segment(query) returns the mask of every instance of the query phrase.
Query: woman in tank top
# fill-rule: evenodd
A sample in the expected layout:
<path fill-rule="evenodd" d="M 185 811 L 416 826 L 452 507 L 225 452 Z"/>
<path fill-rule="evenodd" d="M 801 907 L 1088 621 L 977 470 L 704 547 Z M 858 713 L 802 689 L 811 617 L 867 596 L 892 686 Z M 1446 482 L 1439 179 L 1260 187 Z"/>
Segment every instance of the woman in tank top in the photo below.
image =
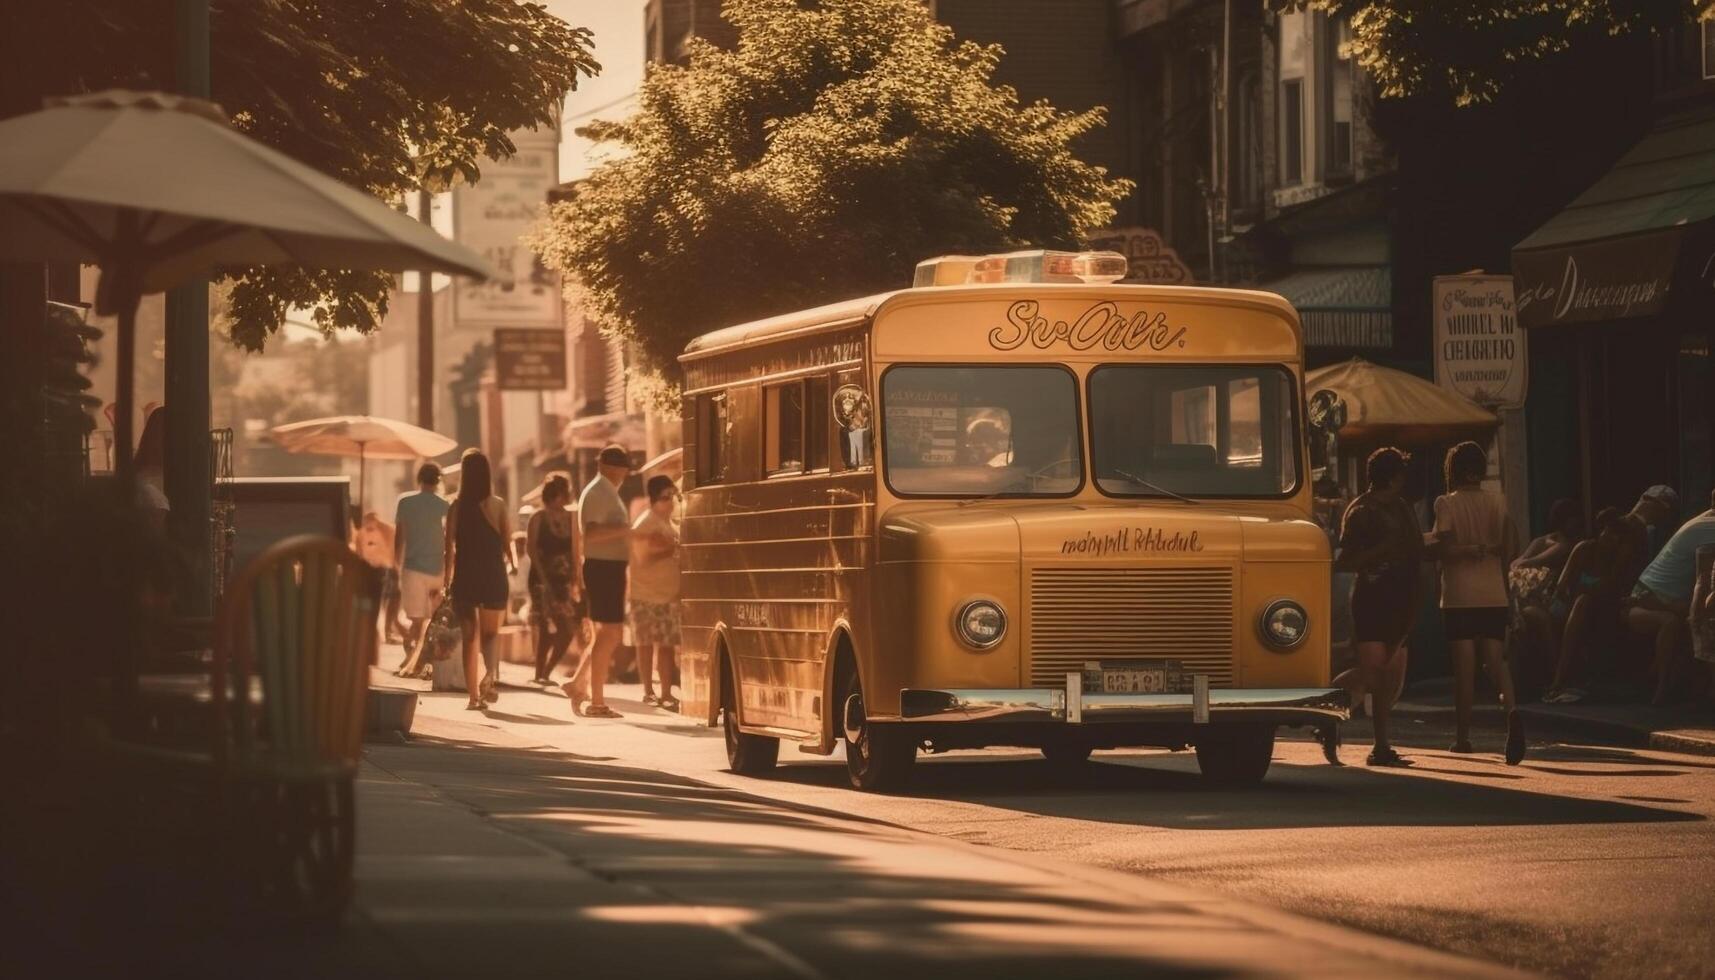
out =
<path fill-rule="evenodd" d="M 459 491 L 447 516 L 445 527 L 445 571 L 448 589 L 463 633 L 466 686 L 470 696 L 467 709 L 478 710 L 498 698 L 497 636 L 508 602 L 511 531 L 504 501 L 493 494 L 490 462 L 481 452 L 471 449 L 462 459 Z M 477 668 L 479 649 L 485 672 L 479 686 Z"/>
<path fill-rule="evenodd" d="M 1505 570 L 1517 553 L 1517 537 L 1503 497 L 1480 488 L 1487 470 L 1487 456 L 1476 442 L 1464 442 L 1450 449 L 1445 458 L 1444 474 L 1449 492 L 1434 501 L 1436 553 L 1441 562 L 1441 606 L 1455 677 L 1456 739 L 1451 751 L 1465 753 L 1473 751 L 1469 736 L 1476 664 L 1479 656 L 1500 696 L 1508 718 L 1505 761 L 1515 766 L 1524 756 L 1525 739 L 1506 653 L 1506 633 L 1509 617 L 1509 597 Z"/>

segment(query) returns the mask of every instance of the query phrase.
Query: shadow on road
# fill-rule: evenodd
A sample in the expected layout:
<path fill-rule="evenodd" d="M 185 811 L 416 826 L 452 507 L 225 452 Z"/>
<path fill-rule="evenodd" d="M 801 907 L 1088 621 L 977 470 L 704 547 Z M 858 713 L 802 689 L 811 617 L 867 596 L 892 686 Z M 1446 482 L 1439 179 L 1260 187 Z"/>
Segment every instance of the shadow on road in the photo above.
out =
<path fill-rule="evenodd" d="M 1084 897 L 997 861 L 948 861 L 943 850 L 856 818 L 789 809 L 748 794 L 649 770 L 585 763 L 566 753 L 422 738 L 407 746 L 374 746 L 366 753 L 371 764 L 403 781 L 367 778 L 361 791 L 374 826 L 362 837 L 359 902 L 391 935 L 429 962 L 446 968 L 466 950 L 503 952 L 515 975 L 544 940 L 574 975 L 600 976 L 655 972 L 666 945 L 679 944 L 680 967 L 702 976 L 791 975 L 790 970 L 745 971 L 758 945 L 729 938 L 737 930 L 835 976 L 932 975 L 939 977 L 1220 977 L 1253 970 L 1209 968 L 1182 954 L 1197 945 L 1255 937 L 1254 927 L 1181 901 Z M 496 831 L 474 846 L 428 825 L 451 817 L 429 813 L 407 834 L 389 826 L 385 811 L 424 811 L 404 798 L 425 788 L 487 818 Z M 556 887 L 554 855 L 597 877 Z M 663 925 L 723 923 L 719 931 L 662 930 Z"/>
<path fill-rule="evenodd" d="M 1629 803 L 1542 792 L 1511 785 L 1489 785 L 1426 777 L 1431 773 L 1514 783 L 1531 779 L 1525 769 L 1600 778 L 1630 778 L 1681 775 L 1670 768 L 1578 770 L 1549 766 L 1479 768 L 1470 757 L 1441 753 L 1415 753 L 1418 765 L 1410 771 L 1377 772 L 1356 764 L 1340 768 L 1275 762 L 1266 781 L 1255 789 L 1232 791 L 1210 789 L 1186 753 L 1172 754 L 1097 755 L 1088 765 L 1070 769 L 1055 766 L 1034 755 L 999 758 L 948 757 L 917 765 L 908 795 L 975 802 L 1031 814 L 1161 828 L 1241 830 L 1351 826 L 1479 826 L 1703 821 L 1702 815 Z M 808 785 L 844 786 L 844 767 L 821 764 L 783 766 L 770 778 Z"/>

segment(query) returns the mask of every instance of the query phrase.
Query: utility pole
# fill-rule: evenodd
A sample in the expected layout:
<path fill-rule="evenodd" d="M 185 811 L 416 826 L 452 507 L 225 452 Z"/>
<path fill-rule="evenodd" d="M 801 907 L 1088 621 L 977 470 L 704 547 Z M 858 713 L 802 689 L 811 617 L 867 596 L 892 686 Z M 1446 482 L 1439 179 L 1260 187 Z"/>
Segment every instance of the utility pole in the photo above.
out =
<path fill-rule="evenodd" d="M 190 583 L 181 598 L 184 615 L 207 616 L 212 613 L 213 580 L 212 479 L 210 453 L 209 321 L 208 282 L 200 278 L 169 291 L 166 298 L 165 413 L 165 491 L 170 502 L 169 535 L 189 561 Z M 176 88 L 180 94 L 203 99 L 210 98 L 210 0 L 174 0 L 174 59 Z"/>
<path fill-rule="evenodd" d="M 418 350 L 417 381 L 418 399 L 417 424 L 425 429 L 434 430 L 435 353 L 434 342 L 433 273 L 427 270 L 419 271 L 418 312 Z M 432 226 L 432 207 L 433 195 L 426 188 L 419 191 L 420 220 L 426 225 Z"/>

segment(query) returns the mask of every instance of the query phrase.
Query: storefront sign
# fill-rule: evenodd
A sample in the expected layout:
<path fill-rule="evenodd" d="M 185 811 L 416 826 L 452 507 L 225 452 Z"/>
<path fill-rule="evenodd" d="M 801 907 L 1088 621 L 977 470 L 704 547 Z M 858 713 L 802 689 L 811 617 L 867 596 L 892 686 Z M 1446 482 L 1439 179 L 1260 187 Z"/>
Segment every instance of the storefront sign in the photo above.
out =
<path fill-rule="evenodd" d="M 455 280 L 452 317 L 455 328 L 524 327 L 557 328 L 562 324 L 559 280 L 522 241 L 542 215 L 548 192 L 558 184 L 558 134 L 550 130 L 512 132 L 517 152 L 508 160 L 484 162 L 478 182 L 453 189 L 454 239 L 484 256 L 501 273 L 499 278 L 483 282 L 462 278 Z"/>
<path fill-rule="evenodd" d="M 1650 316 L 1661 311 L 1666 302 L 1682 240 L 1681 229 L 1668 232 L 1606 240 L 1569 247 L 1515 252 L 1513 258 L 1520 321 L 1526 328 L 1605 321 Z"/>
<path fill-rule="evenodd" d="M 564 331 L 557 329 L 528 329 L 505 328 L 494 330 L 493 336 L 496 385 L 501 390 L 564 390 L 568 385 L 566 337 Z"/>
<path fill-rule="evenodd" d="M 1109 250 L 1125 255 L 1129 263 L 1129 272 L 1124 282 L 1152 284 L 1189 284 L 1195 281 L 1190 268 L 1183 262 L 1174 249 L 1165 244 L 1159 233 L 1152 229 L 1140 227 L 1129 227 L 1096 232 L 1089 240 L 1090 249 Z"/>
<path fill-rule="evenodd" d="M 1432 289 L 1436 376 L 1437 383 L 1477 403 L 1494 408 L 1517 409 L 1525 403 L 1528 376 L 1527 334 L 1519 325 L 1512 277 L 1483 275 L 1437 276 Z"/>

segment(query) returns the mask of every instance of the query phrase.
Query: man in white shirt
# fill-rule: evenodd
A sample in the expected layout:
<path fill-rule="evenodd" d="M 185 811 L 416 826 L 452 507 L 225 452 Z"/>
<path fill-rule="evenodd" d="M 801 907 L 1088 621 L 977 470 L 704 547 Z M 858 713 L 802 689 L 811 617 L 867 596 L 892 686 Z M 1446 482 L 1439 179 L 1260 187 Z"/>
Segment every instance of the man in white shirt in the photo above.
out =
<path fill-rule="evenodd" d="M 580 588 L 588 599 L 590 619 L 596 626 L 596 639 L 572 679 L 563 686 L 578 716 L 617 718 L 619 714 L 605 704 L 604 687 L 611 657 L 622 641 L 626 609 L 627 568 L 630 555 L 631 525 L 628 508 L 617 490 L 631 472 L 630 454 L 620 445 L 608 445 L 598 455 L 598 475 L 582 491 L 577 508 L 582 547 L 577 550 L 585 557 L 580 572 Z"/>

